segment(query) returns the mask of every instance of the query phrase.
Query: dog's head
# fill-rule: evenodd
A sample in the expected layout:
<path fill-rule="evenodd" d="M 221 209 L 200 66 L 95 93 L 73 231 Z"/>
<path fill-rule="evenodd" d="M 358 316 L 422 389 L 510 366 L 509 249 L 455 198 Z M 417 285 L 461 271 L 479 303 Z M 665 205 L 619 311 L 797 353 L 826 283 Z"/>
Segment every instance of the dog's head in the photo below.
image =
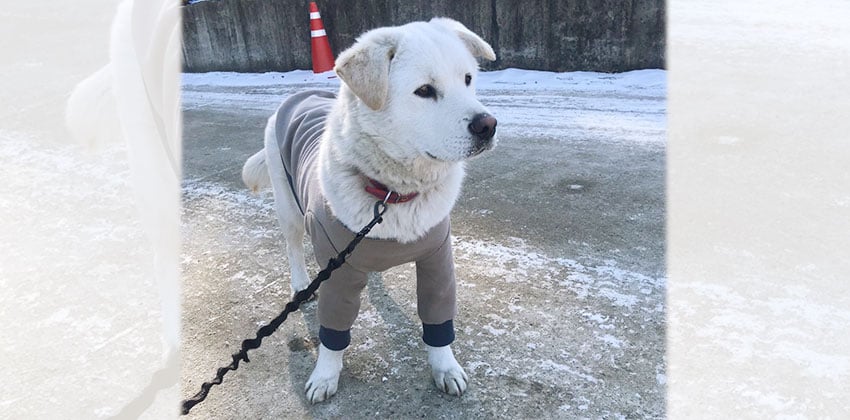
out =
<path fill-rule="evenodd" d="M 422 158 L 452 162 L 472 157 L 495 146 L 496 120 L 476 98 L 475 89 L 478 66 L 477 58 L 495 60 L 495 54 L 491 46 L 460 23 L 446 18 L 435 18 L 428 22 L 416 22 L 401 26 L 375 29 L 363 34 L 353 46 L 341 53 L 336 62 L 335 71 L 344 83 L 343 90 L 347 88 L 358 98 L 356 118 L 361 129 L 371 137 L 379 140 L 378 145 L 390 156 L 400 161 Z"/>

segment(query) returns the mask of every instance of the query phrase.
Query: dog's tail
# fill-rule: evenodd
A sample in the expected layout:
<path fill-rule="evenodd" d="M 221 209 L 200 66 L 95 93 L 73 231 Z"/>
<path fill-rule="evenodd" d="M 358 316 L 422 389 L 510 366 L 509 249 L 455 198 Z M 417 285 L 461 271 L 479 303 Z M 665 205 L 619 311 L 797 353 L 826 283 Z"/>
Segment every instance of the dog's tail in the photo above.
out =
<path fill-rule="evenodd" d="M 265 150 L 263 149 L 250 157 L 243 166 L 242 173 L 242 178 L 244 183 L 252 192 L 256 192 L 271 185 L 271 181 L 269 175 L 265 157 Z"/>

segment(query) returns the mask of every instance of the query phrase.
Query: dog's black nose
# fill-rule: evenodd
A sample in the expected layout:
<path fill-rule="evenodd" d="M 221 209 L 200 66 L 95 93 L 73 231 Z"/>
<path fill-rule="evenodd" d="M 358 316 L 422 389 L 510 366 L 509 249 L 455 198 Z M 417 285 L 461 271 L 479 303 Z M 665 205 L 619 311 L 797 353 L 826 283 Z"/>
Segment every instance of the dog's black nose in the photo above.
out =
<path fill-rule="evenodd" d="M 486 113 L 482 113 L 474 116 L 471 123 L 468 126 L 469 131 L 476 137 L 477 141 L 483 143 L 491 139 L 495 135 L 497 120 L 492 116 Z"/>

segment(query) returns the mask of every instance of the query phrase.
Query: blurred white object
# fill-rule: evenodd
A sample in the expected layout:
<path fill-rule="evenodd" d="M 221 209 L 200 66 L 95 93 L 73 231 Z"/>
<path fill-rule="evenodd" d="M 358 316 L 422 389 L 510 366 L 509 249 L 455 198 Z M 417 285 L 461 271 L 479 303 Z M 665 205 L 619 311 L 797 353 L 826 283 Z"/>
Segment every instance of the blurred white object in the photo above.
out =
<path fill-rule="evenodd" d="M 155 251 L 154 269 L 155 281 L 161 304 L 165 353 L 162 367 L 149 384 L 119 415 L 136 417 L 147 409 L 159 390 L 176 385 L 179 374 L 180 313 L 179 308 L 179 225 L 181 126 L 179 99 L 181 61 L 179 52 L 181 37 L 179 0 L 155 0 L 141 1 L 125 0 L 119 7 L 111 27 L 109 63 L 77 85 L 68 100 L 65 117 L 67 126 L 76 142 L 96 148 L 112 141 L 126 141 L 130 181 L 143 228 Z"/>

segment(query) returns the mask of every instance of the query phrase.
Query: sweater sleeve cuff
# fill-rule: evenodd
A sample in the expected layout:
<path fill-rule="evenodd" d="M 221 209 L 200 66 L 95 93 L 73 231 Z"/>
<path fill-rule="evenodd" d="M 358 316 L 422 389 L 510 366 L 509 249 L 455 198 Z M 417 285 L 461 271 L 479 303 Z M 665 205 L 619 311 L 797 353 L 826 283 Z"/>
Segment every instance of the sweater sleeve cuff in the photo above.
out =
<path fill-rule="evenodd" d="M 324 327 L 325 326 L 320 326 L 319 335 L 320 342 L 328 349 L 336 351 L 343 350 L 349 346 L 351 339 L 350 329 L 343 331 L 339 331 Z"/>
<path fill-rule="evenodd" d="M 442 347 L 450 344 L 454 341 L 455 337 L 453 322 L 453 320 L 449 320 L 441 324 L 427 324 L 423 323 L 423 341 L 428 345 L 434 347 Z"/>

